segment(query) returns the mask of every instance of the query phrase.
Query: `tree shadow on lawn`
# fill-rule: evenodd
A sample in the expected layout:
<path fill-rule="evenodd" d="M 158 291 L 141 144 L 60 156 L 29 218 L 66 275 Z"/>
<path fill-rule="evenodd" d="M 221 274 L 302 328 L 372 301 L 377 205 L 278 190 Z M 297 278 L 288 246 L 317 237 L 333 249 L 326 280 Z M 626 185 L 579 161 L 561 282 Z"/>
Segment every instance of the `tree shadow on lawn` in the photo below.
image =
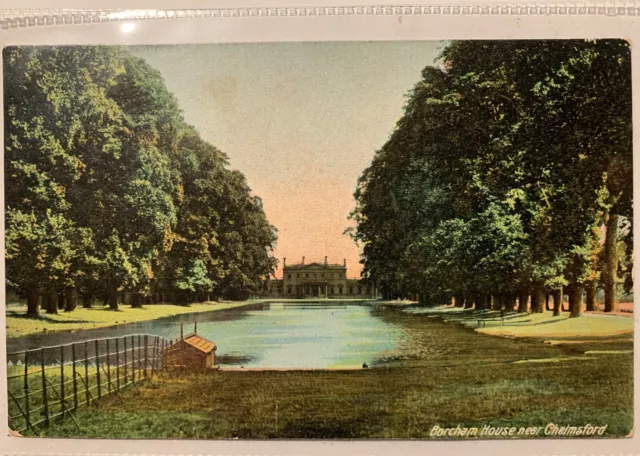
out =
<path fill-rule="evenodd" d="M 59 324 L 82 323 L 92 323 L 88 320 L 79 319 L 67 320 L 57 320 L 41 314 L 39 315 L 29 315 L 25 313 L 18 313 L 14 311 L 8 311 L 6 315 L 13 318 L 19 319 L 40 321 L 53 324 Z"/>

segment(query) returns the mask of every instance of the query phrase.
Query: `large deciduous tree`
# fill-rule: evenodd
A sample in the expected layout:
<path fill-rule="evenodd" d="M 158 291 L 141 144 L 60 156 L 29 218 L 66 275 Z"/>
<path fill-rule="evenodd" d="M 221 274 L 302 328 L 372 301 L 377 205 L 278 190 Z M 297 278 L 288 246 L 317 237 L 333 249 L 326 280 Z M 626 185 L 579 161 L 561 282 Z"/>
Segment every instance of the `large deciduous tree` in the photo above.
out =
<path fill-rule="evenodd" d="M 66 47 L 13 47 L 4 50 L 5 104 L 6 259 L 8 285 L 27 298 L 29 314 L 36 314 L 39 297 L 44 297 L 48 311 L 57 311 L 52 295 L 59 296 L 68 311 L 74 308 L 72 297 L 79 292 L 86 308 L 98 297 L 115 310 L 126 294 L 134 305 L 162 299 L 165 294 L 180 296 L 180 302 L 208 299 L 213 292 L 230 294 L 255 289 L 260 279 L 273 271 L 276 262 L 271 253 L 276 240 L 275 229 L 268 223 L 259 197 L 252 195 L 241 172 L 229 170 L 226 156 L 201 138 L 183 119 L 175 97 L 167 90 L 160 73 L 122 48 L 103 46 L 74 46 Z"/>
<path fill-rule="evenodd" d="M 618 40 L 548 40 L 544 41 L 456 41 L 446 45 L 436 66 L 424 68 L 423 78 L 409 94 L 404 113 L 389 141 L 383 146 L 361 178 L 355 195 L 357 204 L 351 217 L 358 223 L 353 237 L 364 246 L 364 269 L 378 276 L 378 284 L 397 293 L 429 293 L 431 301 L 466 301 L 465 295 L 483 307 L 492 294 L 495 307 L 512 309 L 516 294 L 524 312 L 530 295 L 532 311 L 542 311 L 545 294 L 553 292 L 557 315 L 564 290 L 569 291 L 571 316 L 580 316 L 583 287 L 602 276 L 607 310 L 614 310 L 620 238 L 629 240 L 632 233 L 628 222 L 620 230 L 617 219 L 631 219 L 631 162 L 630 59 L 628 43 Z M 600 239 L 601 225 L 608 225 L 606 240 Z M 602 242 L 604 261 L 597 260 Z M 605 266 L 601 274 L 596 270 L 600 264 Z"/>

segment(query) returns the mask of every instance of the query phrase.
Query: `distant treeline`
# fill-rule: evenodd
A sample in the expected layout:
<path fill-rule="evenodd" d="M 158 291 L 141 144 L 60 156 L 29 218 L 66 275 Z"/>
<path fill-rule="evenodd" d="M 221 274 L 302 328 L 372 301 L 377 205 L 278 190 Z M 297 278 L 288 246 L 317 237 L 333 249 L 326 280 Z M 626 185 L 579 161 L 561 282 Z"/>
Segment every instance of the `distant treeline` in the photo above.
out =
<path fill-rule="evenodd" d="M 631 60 L 629 44 L 621 40 L 534 40 L 528 41 L 458 41 L 447 44 L 439 57 L 437 66 L 426 66 L 419 81 L 408 96 L 404 113 L 387 143 L 376 154 L 371 166 L 362 174 L 355 195 L 357 205 L 351 216 L 358 223 L 353 235 L 363 246 L 365 272 L 388 297 L 419 296 L 424 303 L 449 303 L 479 308 L 516 309 L 526 312 L 528 300 L 533 311 L 541 311 L 546 296 L 553 295 L 556 315 L 560 310 L 561 297 L 568 293 L 571 316 L 578 316 L 585 296 L 588 311 L 594 308 L 598 287 L 604 290 L 606 311 L 616 310 L 616 288 L 632 289 L 632 139 Z"/>
<path fill-rule="evenodd" d="M 263 276 L 272 273 L 277 261 L 272 256 L 277 231 L 266 219 L 260 198 L 252 195 L 243 174 L 229 169 L 226 155 L 202 139 L 196 130 L 185 123 L 175 98 L 169 93 L 159 72 L 121 48 L 104 46 L 74 46 L 66 47 L 17 47 L 4 49 L 6 279 L 8 289 L 28 299 L 28 314 L 37 314 L 39 305 L 54 313 L 60 306 L 72 311 L 78 300 L 86 307 L 98 300 L 116 310 L 124 295 L 134 305 L 160 301 L 183 303 L 221 297 L 241 297 L 257 288 Z"/>

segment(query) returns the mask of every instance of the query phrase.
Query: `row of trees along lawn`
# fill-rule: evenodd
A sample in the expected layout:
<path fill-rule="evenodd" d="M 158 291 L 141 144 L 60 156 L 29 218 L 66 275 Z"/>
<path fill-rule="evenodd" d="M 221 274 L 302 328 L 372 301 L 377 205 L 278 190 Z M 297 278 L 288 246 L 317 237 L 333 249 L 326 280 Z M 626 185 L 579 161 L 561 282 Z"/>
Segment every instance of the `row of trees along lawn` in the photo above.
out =
<path fill-rule="evenodd" d="M 54 313 L 60 307 L 72 311 L 78 301 L 86 308 L 98 300 L 116 310 L 123 299 L 135 306 L 156 302 L 184 303 L 221 297 L 238 298 L 256 288 L 265 275 L 273 272 L 276 262 L 272 255 L 277 230 L 266 219 L 260 198 L 252 195 L 243 174 L 229 169 L 226 155 L 199 137 L 198 132 L 185 123 L 175 98 L 167 91 L 160 73 L 122 48 L 101 46 L 73 47 L 17 47 L 4 49 L 5 119 L 5 184 L 6 274 L 8 288 L 27 299 L 29 314 L 37 314 L 39 305 Z"/>
<path fill-rule="evenodd" d="M 606 311 L 616 311 L 616 287 L 631 289 L 632 247 L 632 147 L 630 46 L 619 40 L 550 40 L 542 41 L 454 41 L 445 45 L 435 66 L 426 66 L 419 81 L 408 95 L 404 113 L 390 137 L 361 176 L 355 195 L 357 203 L 351 217 L 358 223 L 353 237 L 363 245 L 365 274 L 374 279 L 386 297 L 419 297 L 426 303 L 455 302 L 466 307 L 526 310 L 530 300 L 532 312 L 542 311 L 547 296 L 553 296 L 555 314 L 560 313 L 562 297 L 567 293 L 572 317 L 580 315 L 585 293 L 587 310 L 594 309 L 598 287 L 604 289 Z"/>

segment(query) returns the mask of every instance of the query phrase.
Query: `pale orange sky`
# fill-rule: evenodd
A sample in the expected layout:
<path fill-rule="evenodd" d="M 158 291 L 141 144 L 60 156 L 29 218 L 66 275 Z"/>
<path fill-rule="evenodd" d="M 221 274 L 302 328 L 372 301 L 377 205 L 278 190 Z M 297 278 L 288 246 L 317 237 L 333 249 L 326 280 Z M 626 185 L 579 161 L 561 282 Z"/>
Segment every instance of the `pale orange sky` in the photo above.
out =
<path fill-rule="evenodd" d="M 278 228 L 278 242 L 275 254 L 280 261 L 277 276 L 281 277 L 282 258 L 286 256 L 288 264 L 299 262 L 304 254 L 307 262 L 323 261 L 325 254 L 331 263 L 341 263 L 346 257 L 349 277 L 360 277 L 359 248 L 342 232 L 351 224 L 347 218 L 354 205 L 353 194 L 359 176 L 369 164 L 376 150 L 385 143 L 402 113 L 406 93 L 419 81 L 421 69 L 434 62 L 441 44 L 435 42 L 325 42 L 320 43 L 233 44 L 131 47 L 132 52 L 143 58 L 162 73 L 169 90 L 176 95 L 187 122 L 195 126 L 204 138 L 229 156 L 231 167 L 244 173 L 253 191 L 262 198 L 269 221 Z"/>

